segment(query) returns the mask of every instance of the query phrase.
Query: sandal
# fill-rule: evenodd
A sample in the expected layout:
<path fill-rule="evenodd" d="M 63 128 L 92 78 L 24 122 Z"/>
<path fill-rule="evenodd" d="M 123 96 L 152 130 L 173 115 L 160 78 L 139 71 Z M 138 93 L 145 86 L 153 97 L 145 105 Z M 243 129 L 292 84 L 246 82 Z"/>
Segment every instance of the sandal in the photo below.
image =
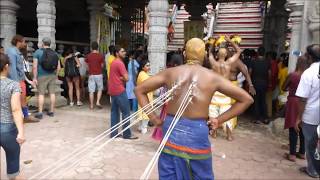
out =
<path fill-rule="evenodd" d="M 287 160 L 292 161 L 290 162 L 295 162 L 296 160 L 296 156 L 294 155 L 292 155 L 288 153 L 284 153 L 283 157 Z"/>
<path fill-rule="evenodd" d="M 95 105 L 99 108 L 97 109 L 103 109 L 102 105 Z"/>
<path fill-rule="evenodd" d="M 130 136 L 129 138 L 123 138 L 126 139 L 131 140 L 135 140 L 139 138 L 136 136 L 132 136 L 134 135 Z"/>

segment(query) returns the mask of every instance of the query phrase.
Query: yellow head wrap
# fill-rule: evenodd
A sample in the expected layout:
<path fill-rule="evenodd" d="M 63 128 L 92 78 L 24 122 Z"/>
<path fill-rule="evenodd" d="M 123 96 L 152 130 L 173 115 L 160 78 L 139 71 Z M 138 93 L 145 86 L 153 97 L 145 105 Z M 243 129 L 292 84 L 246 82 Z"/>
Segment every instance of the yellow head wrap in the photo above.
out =
<path fill-rule="evenodd" d="M 224 35 L 220 36 L 217 40 L 216 39 L 215 46 L 218 47 L 221 45 L 226 43 L 225 36 Z"/>
<path fill-rule="evenodd" d="M 205 53 L 205 44 L 202 39 L 196 38 L 191 38 L 186 44 L 185 52 L 186 58 L 188 62 L 197 61 L 201 63 L 204 61 Z"/>
<path fill-rule="evenodd" d="M 210 37 L 207 42 L 206 44 L 208 44 L 212 46 L 214 46 L 216 41 L 216 39 L 212 37 Z"/>
<path fill-rule="evenodd" d="M 242 40 L 242 38 L 238 35 L 234 35 L 231 37 L 231 41 L 232 41 L 237 44 L 240 44 Z"/>

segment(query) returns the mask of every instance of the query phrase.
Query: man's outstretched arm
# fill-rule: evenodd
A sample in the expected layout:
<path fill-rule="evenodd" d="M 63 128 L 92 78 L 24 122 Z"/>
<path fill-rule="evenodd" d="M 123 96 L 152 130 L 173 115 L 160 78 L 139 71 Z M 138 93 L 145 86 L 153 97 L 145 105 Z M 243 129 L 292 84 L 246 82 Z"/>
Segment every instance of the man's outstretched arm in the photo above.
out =
<path fill-rule="evenodd" d="M 167 71 L 169 70 L 165 70 L 163 71 L 152 77 L 151 77 L 145 81 L 142 82 L 142 84 L 137 85 L 134 91 L 138 101 L 140 107 L 144 107 L 150 103 L 147 95 L 148 93 L 153 91 L 165 85 L 165 82 L 167 78 Z M 162 121 L 158 118 L 154 112 L 153 112 L 148 115 L 148 116 L 153 123 L 158 126 L 162 124 Z"/>
<path fill-rule="evenodd" d="M 234 55 L 227 60 L 228 63 L 231 64 L 239 60 L 240 59 L 241 51 L 240 47 L 235 43 L 233 41 L 232 42 L 228 36 L 225 36 L 226 41 L 230 43 L 231 43 L 231 45 L 236 51 Z"/>
<path fill-rule="evenodd" d="M 236 100 L 236 103 L 233 104 L 231 108 L 216 118 L 210 118 L 210 123 L 212 128 L 214 129 L 218 128 L 219 125 L 242 113 L 243 112 L 253 103 L 253 99 L 252 98 L 247 92 L 240 88 L 234 85 L 229 81 L 223 78 L 224 77 L 217 76 L 216 81 L 215 81 L 217 85 L 217 91 L 221 92 L 227 96 L 232 98 Z"/>

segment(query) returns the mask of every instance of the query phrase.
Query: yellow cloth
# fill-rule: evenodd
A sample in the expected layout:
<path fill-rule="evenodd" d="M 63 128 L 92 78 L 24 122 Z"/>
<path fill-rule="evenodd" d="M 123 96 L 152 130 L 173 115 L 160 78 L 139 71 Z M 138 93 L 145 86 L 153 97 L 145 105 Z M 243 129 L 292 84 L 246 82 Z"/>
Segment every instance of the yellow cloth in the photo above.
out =
<path fill-rule="evenodd" d="M 106 62 L 107 66 L 106 65 L 107 69 L 107 74 L 109 80 L 110 71 L 110 68 L 111 64 L 115 58 L 115 56 L 114 55 L 110 55 L 108 58 L 107 60 L 106 58 Z"/>
<path fill-rule="evenodd" d="M 61 67 L 58 73 L 59 78 L 60 77 L 64 77 L 65 76 L 64 65 L 64 59 L 62 56 L 59 58 L 60 64 L 61 62 L 60 67 Z"/>
<path fill-rule="evenodd" d="M 279 83 L 280 95 L 284 94 L 284 90 L 283 92 L 282 87 L 288 75 L 288 68 L 286 67 L 281 68 L 279 70 L 278 77 Z"/>
<path fill-rule="evenodd" d="M 141 84 L 142 82 L 146 80 L 150 77 L 145 71 L 141 71 L 138 76 L 137 79 L 137 85 Z M 142 112 L 139 114 L 139 118 L 141 118 L 141 120 L 147 120 L 149 119 L 146 113 Z M 149 102 L 152 102 L 153 100 L 153 92 L 150 92 L 147 94 Z M 138 106 L 138 110 L 142 109 L 140 108 L 142 107 Z"/>
<path fill-rule="evenodd" d="M 215 118 L 216 117 L 217 117 L 226 111 L 229 110 L 233 103 L 235 103 L 235 100 L 217 91 L 216 91 L 213 97 L 212 98 L 211 103 L 209 106 L 209 117 Z M 222 126 L 224 131 L 226 132 L 226 128 L 228 125 L 228 127 L 231 131 L 236 127 L 237 123 L 237 117 L 235 117 L 231 119 L 225 122 L 224 122 Z M 232 81 L 232 83 L 237 86 L 238 86 L 238 82 L 236 81 Z"/>

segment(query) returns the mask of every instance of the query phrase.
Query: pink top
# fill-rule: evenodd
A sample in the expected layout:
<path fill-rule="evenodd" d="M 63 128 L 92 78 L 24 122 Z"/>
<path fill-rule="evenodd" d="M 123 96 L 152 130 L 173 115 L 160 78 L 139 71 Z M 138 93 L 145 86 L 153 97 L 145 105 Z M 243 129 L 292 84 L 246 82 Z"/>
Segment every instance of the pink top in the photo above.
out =
<path fill-rule="evenodd" d="M 295 94 L 300 81 L 301 75 L 295 72 L 293 72 L 292 74 L 291 72 L 290 79 L 290 83 L 288 88 L 289 92 L 289 96 L 291 97 L 295 97 Z"/>
<path fill-rule="evenodd" d="M 120 79 L 120 78 L 125 76 L 128 73 L 123 62 L 119 59 L 115 59 L 111 64 L 110 69 L 110 74 L 108 84 L 108 91 L 109 95 L 114 96 L 115 96 L 119 95 L 125 91 L 125 82 Z"/>

